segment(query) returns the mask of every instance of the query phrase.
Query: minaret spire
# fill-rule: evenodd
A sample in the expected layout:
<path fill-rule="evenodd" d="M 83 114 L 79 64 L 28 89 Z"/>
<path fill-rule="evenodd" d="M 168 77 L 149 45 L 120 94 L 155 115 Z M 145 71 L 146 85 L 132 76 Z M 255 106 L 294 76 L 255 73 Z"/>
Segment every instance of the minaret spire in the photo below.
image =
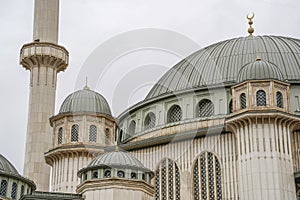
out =
<path fill-rule="evenodd" d="M 34 181 L 37 186 L 37 190 L 42 191 L 49 191 L 50 173 L 50 167 L 45 163 L 44 153 L 52 147 L 52 129 L 49 124 L 49 118 L 54 115 L 57 73 L 66 69 L 68 65 L 68 61 L 69 57 L 68 52 L 65 48 L 57 44 L 58 38 L 59 0 L 35 0 L 34 28 L 33 35 L 34 42 L 23 45 L 20 54 L 20 63 L 25 69 L 30 71 L 30 93 L 26 142 L 24 169 L 24 176 Z"/>

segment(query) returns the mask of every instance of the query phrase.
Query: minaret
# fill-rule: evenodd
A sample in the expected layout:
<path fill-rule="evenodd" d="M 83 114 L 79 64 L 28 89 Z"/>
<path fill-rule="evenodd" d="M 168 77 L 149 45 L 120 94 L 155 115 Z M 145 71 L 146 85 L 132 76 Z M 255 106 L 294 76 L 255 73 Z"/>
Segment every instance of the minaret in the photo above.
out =
<path fill-rule="evenodd" d="M 35 182 L 39 191 L 49 191 L 50 168 L 46 163 L 44 157 L 44 153 L 50 149 L 52 140 L 52 130 L 49 124 L 49 118 L 54 115 L 57 73 L 66 69 L 68 65 L 68 51 L 63 47 L 57 44 L 58 40 L 59 0 L 35 0 L 34 28 L 33 35 L 33 42 L 24 45 L 21 50 L 20 55 L 20 63 L 25 69 L 30 70 L 30 89 L 28 121 L 26 140 L 26 144 L 24 170 L 24 176 L 27 177 Z"/>

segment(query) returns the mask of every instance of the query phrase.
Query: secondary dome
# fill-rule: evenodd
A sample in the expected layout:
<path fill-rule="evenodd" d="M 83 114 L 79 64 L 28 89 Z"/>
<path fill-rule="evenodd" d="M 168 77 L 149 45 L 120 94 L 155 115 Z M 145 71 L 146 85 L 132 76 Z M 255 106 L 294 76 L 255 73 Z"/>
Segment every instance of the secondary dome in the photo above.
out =
<path fill-rule="evenodd" d="M 68 96 L 61 105 L 59 113 L 78 112 L 89 112 L 106 114 L 111 115 L 111 111 L 109 105 L 104 97 L 100 94 L 85 87 L 83 90 L 80 90 L 73 93 Z"/>
<path fill-rule="evenodd" d="M 282 73 L 279 68 L 275 65 L 269 62 L 261 60 L 262 59 L 257 59 L 257 60 L 242 67 L 238 74 L 237 79 L 238 82 L 242 82 L 246 80 L 256 80 L 271 79 L 275 79 L 283 81 L 284 80 L 283 77 Z"/>
<path fill-rule="evenodd" d="M 112 167 L 110 168 L 118 167 L 131 168 L 142 169 L 146 169 L 142 163 L 136 158 L 132 155 L 131 154 L 124 151 L 119 150 L 115 150 L 115 151 L 108 152 L 100 155 L 91 162 L 88 167 Z"/>
<path fill-rule="evenodd" d="M 211 45 L 196 52 L 181 61 L 172 68 L 166 73 L 162 77 L 154 86 L 148 94 L 146 99 L 150 99 L 158 96 L 171 94 L 174 92 L 179 92 L 191 89 L 195 89 L 223 83 L 233 84 L 237 82 L 237 72 L 239 72 L 242 67 L 256 59 L 257 53 L 259 52 L 263 60 L 272 63 L 278 67 L 282 74 L 284 80 L 292 80 L 299 81 L 300 77 L 300 40 L 292 38 L 277 36 L 247 36 L 224 41 Z"/>
<path fill-rule="evenodd" d="M 6 173 L 8 174 L 19 175 L 18 171 L 15 168 L 4 156 L 0 154 L 0 172 Z"/>

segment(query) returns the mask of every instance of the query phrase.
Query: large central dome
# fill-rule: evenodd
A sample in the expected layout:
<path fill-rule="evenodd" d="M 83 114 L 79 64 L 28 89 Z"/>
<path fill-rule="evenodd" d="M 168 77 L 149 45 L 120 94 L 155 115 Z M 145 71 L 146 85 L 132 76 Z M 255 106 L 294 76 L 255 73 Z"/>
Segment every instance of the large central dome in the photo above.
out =
<path fill-rule="evenodd" d="M 183 91 L 189 89 L 195 89 L 223 83 L 235 83 L 237 80 L 237 76 L 240 69 L 247 64 L 256 60 L 257 56 L 261 57 L 265 61 L 272 63 L 277 66 L 282 73 L 284 80 L 300 80 L 300 40 L 292 38 L 277 36 L 250 36 L 237 38 L 224 41 L 211 45 L 196 52 L 186 58 L 177 64 L 172 68 L 156 83 L 145 99 L 149 99 L 166 94 Z"/>

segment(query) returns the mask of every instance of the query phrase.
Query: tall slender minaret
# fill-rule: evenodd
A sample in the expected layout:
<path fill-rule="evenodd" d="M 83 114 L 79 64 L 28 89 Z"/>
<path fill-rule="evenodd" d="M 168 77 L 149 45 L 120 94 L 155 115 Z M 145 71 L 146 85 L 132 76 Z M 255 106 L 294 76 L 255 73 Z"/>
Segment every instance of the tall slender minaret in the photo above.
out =
<path fill-rule="evenodd" d="M 24 45 L 21 50 L 20 55 L 20 63 L 25 69 L 30 70 L 30 91 L 29 108 L 25 155 L 24 172 L 24 176 L 27 177 L 35 182 L 39 191 L 49 191 L 50 168 L 46 163 L 44 157 L 44 153 L 50 149 L 52 140 L 52 131 L 49 122 L 49 118 L 54 115 L 57 73 L 66 69 L 68 65 L 68 52 L 64 47 L 57 45 L 58 39 L 59 3 L 59 0 L 35 0 L 34 28 L 33 35 L 33 42 Z"/>

